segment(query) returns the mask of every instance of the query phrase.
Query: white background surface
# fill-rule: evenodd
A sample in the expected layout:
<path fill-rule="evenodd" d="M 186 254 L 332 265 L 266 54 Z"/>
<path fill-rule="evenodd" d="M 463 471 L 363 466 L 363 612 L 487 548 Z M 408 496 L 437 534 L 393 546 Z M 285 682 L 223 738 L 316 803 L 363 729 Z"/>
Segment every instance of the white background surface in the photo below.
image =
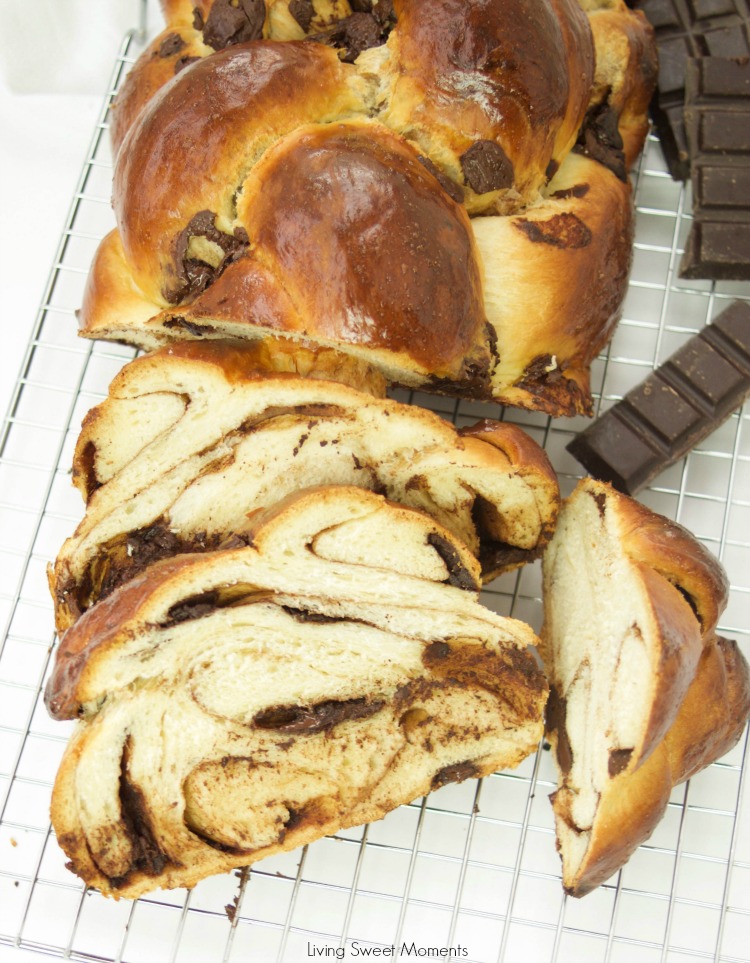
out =
<path fill-rule="evenodd" d="M 0 419 L 5 416 L 77 182 L 123 33 L 138 22 L 140 0 L 0 0 L 0 249 L 0 295 L 2 334 L 0 353 Z M 149 6 L 149 22 L 155 27 L 160 18 L 154 2 Z"/>

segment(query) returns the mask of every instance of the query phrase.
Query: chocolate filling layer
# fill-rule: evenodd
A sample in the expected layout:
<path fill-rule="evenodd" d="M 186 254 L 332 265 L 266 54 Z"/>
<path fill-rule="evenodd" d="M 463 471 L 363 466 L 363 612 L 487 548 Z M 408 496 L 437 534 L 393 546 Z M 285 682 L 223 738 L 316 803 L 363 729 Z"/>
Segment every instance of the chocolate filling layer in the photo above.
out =
<path fill-rule="evenodd" d="M 433 777 L 431 784 L 431 788 L 435 790 L 449 783 L 460 783 L 467 779 L 477 776 L 479 771 L 475 763 L 471 761 L 467 761 L 445 767 L 437 772 Z"/>
<path fill-rule="evenodd" d="M 558 764 L 563 774 L 567 775 L 572 768 L 573 754 L 566 727 L 566 721 L 567 701 L 565 697 L 560 696 L 556 687 L 551 686 L 546 709 L 546 727 L 548 732 L 555 731 L 557 735 L 557 758 Z"/>
<path fill-rule="evenodd" d="M 451 543 L 437 533 L 433 532 L 428 536 L 427 543 L 433 547 L 444 562 L 448 570 L 448 583 L 465 590 L 478 591 L 480 588 L 467 568 L 462 563 L 458 552 Z"/>
<path fill-rule="evenodd" d="M 591 229 L 576 215 L 570 212 L 564 212 L 542 220 L 528 220 L 524 218 L 519 218 L 514 221 L 514 227 L 524 233 L 532 243 L 540 243 L 563 249 L 580 249 L 590 245 L 592 238 Z"/>
<path fill-rule="evenodd" d="M 126 738 L 121 758 L 119 795 L 120 801 L 122 822 L 133 847 L 133 856 L 130 871 L 122 877 L 111 878 L 111 884 L 116 888 L 125 884 L 133 872 L 140 871 L 152 876 L 159 876 L 170 861 L 164 852 L 159 848 L 152 828 L 147 805 L 143 793 L 129 778 L 130 737 Z"/>
<path fill-rule="evenodd" d="M 381 710 L 384 705 L 383 701 L 369 702 L 365 697 L 347 700 L 326 700 L 311 706 L 278 706 L 269 708 L 258 713 L 253 720 L 255 726 L 262 729 L 279 731 L 287 733 L 313 734 L 330 729 L 345 721 L 367 718 Z"/>
<path fill-rule="evenodd" d="M 614 777 L 627 768 L 633 753 L 633 748 L 619 749 L 610 751 L 608 763 L 608 773 L 610 777 Z"/>

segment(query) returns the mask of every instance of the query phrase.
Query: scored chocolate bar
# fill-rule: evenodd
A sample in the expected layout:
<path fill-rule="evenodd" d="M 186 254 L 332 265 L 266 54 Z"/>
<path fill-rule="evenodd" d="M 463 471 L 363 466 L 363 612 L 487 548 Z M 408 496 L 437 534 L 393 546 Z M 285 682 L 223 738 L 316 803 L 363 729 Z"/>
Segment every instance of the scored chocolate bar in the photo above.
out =
<path fill-rule="evenodd" d="M 693 223 L 680 268 L 680 276 L 690 278 L 750 280 L 750 58 L 708 58 L 689 61 L 686 77 L 686 95 L 685 120 L 691 160 L 691 178 L 693 190 Z"/>
<path fill-rule="evenodd" d="M 567 448 L 592 476 L 612 484 L 623 493 L 635 494 L 717 428 L 750 394 L 750 302 L 735 301 L 642 382 L 570 442 Z"/>
<path fill-rule="evenodd" d="M 633 6 L 643 12 L 655 28 L 659 62 L 659 79 L 651 110 L 664 155 L 672 177 L 678 180 L 686 180 L 689 176 L 689 149 L 683 121 L 686 64 L 688 59 L 709 56 L 734 58 L 750 56 L 750 38 L 748 34 L 749 7 L 748 0 L 635 0 Z"/>

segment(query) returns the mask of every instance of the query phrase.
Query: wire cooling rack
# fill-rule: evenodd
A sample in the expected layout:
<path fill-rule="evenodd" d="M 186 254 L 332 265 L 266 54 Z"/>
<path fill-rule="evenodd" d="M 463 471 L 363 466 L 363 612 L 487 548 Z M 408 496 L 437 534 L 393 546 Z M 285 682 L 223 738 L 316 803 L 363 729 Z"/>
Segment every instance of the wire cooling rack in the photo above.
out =
<path fill-rule="evenodd" d="M 85 411 L 104 397 L 111 378 L 135 352 L 121 346 L 77 340 L 75 314 L 95 244 L 112 225 L 107 110 L 118 85 L 139 49 L 134 31 L 125 38 L 76 192 L 0 442 L 0 621 L 5 627 L 0 655 L 0 961 L 51 957 L 91 961 L 200 961 L 299 961 L 312 958 L 364 958 L 367 950 L 405 947 L 400 959 L 449 958 L 485 963 L 505 961 L 639 961 L 738 961 L 750 959 L 750 794 L 745 787 L 747 736 L 727 757 L 674 791 L 664 821 L 617 876 L 581 901 L 563 895 L 548 794 L 556 787 L 553 763 L 544 749 L 516 770 L 445 787 L 367 827 L 343 832 L 301 850 L 264 860 L 250 871 L 212 878 L 195 887 L 116 903 L 89 891 L 68 871 L 47 820 L 51 785 L 70 728 L 48 720 L 40 696 L 50 664 L 52 612 L 44 569 L 83 512 L 68 471 L 78 428 Z M 668 178 L 656 139 L 650 138 L 635 178 L 638 219 L 633 273 L 622 322 L 608 351 L 594 363 L 593 380 L 598 409 L 609 407 L 735 297 L 750 298 L 750 285 L 680 282 L 675 274 L 689 226 L 690 191 Z M 647 505 L 686 524 L 724 563 L 731 577 L 731 600 L 719 629 L 750 654 L 750 413 L 738 412 L 690 456 L 661 475 L 641 497 Z M 417 394 L 397 395 L 432 408 L 461 425 L 489 415 L 520 424 L 547 449 L 566 495 L 581 471 L 564 446 L 588 421 L 582 418 L 553 421 L 544 416 Z M 483 594 L 487 605 L 540 627 L 541 614 L 539 565 L 497 579 Z"/>

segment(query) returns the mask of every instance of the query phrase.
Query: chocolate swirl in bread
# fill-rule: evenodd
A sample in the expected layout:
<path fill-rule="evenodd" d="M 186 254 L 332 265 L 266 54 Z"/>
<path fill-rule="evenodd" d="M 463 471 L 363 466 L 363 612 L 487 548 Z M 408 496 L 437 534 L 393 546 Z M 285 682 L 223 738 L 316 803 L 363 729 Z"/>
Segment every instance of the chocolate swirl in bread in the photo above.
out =
<path fill-rule="evenodd" d="M 84 610 L 159 557 L 218 548 L 247 529 L 248 516 L 296 490 L 326 484 L 355 485 L 385 494 L 394 501 L 425 511 L 461 539 L 481 560 L 485 580 L 538 557 L 552 532 L 559 499 L 556 478 L 543 451 L 517 427 L 488 420 L 459 431 L 431 412 L 372 395 L 380 388 L 379 377 L 339 352 L 293 348 L 284 341 L 261 343 L 184 342 L 132 362 L 114 379 L 109 398 L 86 416 L 74 459 L 74 480 L 87 501 L 86 516 L 63 547 L 50 576 L 60 633 Z"/>
<path fill-rule="evenodd" d="M 344 827 L 372 820 L 434 788 L 517 764 L 537 747 L 547 687 L 529 646 L 538 641 L 527 625 L 498 616 L 476 604 L 476 593 L 450 584 L 459 567 L 475 587 L 480 573 L 475 559 L 453 536 L 426 516 L 359 489 L 329 487 L 297 495 L 257 518 L 246 547 L 161 561 L 93 607 L 63 638 L 45 697 L 56 718 L 81 717 L 60 768 L 53 795 L 52 816 L 57 837 L 79 876 L 108 895 L 135 897 L 156 887 L 193 886 L 200 879 L 303 844 Z"/>

